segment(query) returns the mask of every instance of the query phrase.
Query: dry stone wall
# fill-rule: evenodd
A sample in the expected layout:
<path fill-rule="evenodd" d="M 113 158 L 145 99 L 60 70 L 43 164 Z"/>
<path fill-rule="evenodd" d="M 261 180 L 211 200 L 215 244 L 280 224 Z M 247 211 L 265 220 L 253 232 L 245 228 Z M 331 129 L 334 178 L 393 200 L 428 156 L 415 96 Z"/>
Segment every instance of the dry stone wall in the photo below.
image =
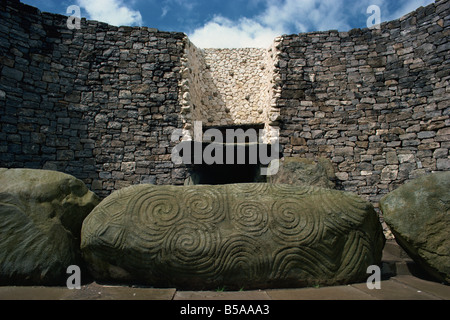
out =
<path fill-rule="evenodd" d="M 0 3 L 0 57 L 1 65 L 0 96 L 0 167 L 15 167 L 40 168 L 62 171 L 81 179 L 98 194 L 104 195 L 128 185 L 139 183 L 175 184 L 184 182 L 186 170 L 176 168 L 171 160 L 171 135 L 173 130 L 180 126 L 180 106 L 178 97 L 180 73 L 180 60 L 184 47 L 184 34 L 163 32 L 147 28 L 115 27 L 99 22 L 82 20 L 81 30 L 69 30 L 66 25 L 67 17 L 40 12 L 35 8 L 8 0 Z"/>
<path fill-rule="evenodd" d="M 450 13 L 448 1 L 439 1 L 426 7 L 422 7 L 398 20 L 382 23 L 380 29 L 355 29 L 348 32 L 328 31 L 285 36 L 278 46 L 280 59 L 278 63 L 282 80 L 281 97 L 277 100 L 281 113 L 281 143 L 284 147 L 284 156 L 316 157 L 321 156 L 331 159 L 344 189 L 358 193 L 377 203 L 381 196 L 409 180 L 433 171 L 450 169 L 450 160 L 448 151 L 450 144 L 450 50 L 449 35 Z"/>
<path fill-rule="evenodd" d="M 214 125 L 260 123 L 264 123 L 267 117 L 267 107 L 270 96 L 269 80 L 268 78 L 271 74 L 271 66 L 266 64 L 266 60 L 267 50 L 254 48 L 245 48 L 241 49 L 205 49 L 205 61 L 214 82 L 208 84 L 217 89 L 217 98 L 219 101 L 205 104 L 203 112 L 203 118 Z M 215 107 L 221 107 L 215 113 Z"/>
<path fill-rule="evenodd" d="M 265 126 L 264 140 L 268 141 L 271 131 L 270 125 L 271 105 L 274 99 L 274 89 L 273 91 L 275 62 L 275 48 L 264 49 L 254 48 L 230 49 L 199 49 L 187 39 L 187 44 L 183 60 L 182 89 L 183 120 L 185 124 L 185 129 L 189 130 L 192 136 L 192 125 L 194 121 L 201 121 L 204 126 L 210 127 L 240 125 L 257 124 Z"/>
<path fill-rule="evenodd" d="M 82 180 L 101 197 L 131 184 L 149 183 L 182 185 L 189 174 L 189 168 L 171 162 L 171 152 L 176 143 L 170 139 L 175 129 L 184 129 L 187 135 L 191 134 L 193 121 L 202 121 L 204 126 L 265 124 L 266 141 L 279 135 L 282 155 L 307 158 L 326 157 L 332 161 L 342 188 L 364 196 L 376 204 L 382 195 L 411 179 L 432 171 L 450 170 L 449 41 L 450 1 L 440 1 L 415 11 L 399 19 L 382 24 L 380 29 L 356 29 L 345 32 L 331 31 L 279 36 L 269 49 L 198 49 L 184 34 L 137 27 L 117 27 L 83 19 L 80 30 L 69 30 L 66 25 L 67 17 L 41 12 L 16 0 L 4 0 L 0 5 L 0 168 L 43 168 L 65 172 Z"/>

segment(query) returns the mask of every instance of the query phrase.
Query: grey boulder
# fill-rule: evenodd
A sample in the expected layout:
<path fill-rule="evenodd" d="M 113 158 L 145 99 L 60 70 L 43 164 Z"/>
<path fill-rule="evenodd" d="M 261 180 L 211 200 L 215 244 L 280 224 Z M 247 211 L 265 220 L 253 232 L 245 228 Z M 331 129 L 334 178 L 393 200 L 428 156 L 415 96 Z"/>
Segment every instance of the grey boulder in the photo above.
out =
<path fill-rule="evenodd" d="M 450 172 L 439 172 L 426 175 L 409 182 L 383 197 L 379 203 L 385 220 L 393 233 L 397 241 L 415 262 L 419 264 L 422 268 L 437 279 L 444 282 L 450 283 Z"/>
<path fill-rule="evenodd" d="M 79 250 L 80 232 L 83 220 L 99 202 L 99 198 L 87 188 L 83 182 L 67 174 L 51 171 L 27 169 L 0 169 L 0 285 L 59 285 L 64 284 L 68 276 L 66 272 L 68 265 L 81 265 L 81 258 Z"/>

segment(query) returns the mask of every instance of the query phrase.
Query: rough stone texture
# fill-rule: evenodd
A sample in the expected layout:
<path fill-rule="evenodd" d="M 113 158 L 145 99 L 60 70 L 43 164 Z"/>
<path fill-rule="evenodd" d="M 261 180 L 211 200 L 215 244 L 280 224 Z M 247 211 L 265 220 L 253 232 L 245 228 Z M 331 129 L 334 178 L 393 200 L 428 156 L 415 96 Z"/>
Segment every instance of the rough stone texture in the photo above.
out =
<path fill-rule="evenodd" d="M 307 185 L 328 188 L 336 188 L 336 178 L 332 164 L 329 160 L 322 158 L 316 160 L 300 158 L 290 158 L 288 157 L 281 160 L 277 174 L 267 177 L 268 182 L 278 184 Z"/>
<path fill-rule="evenodd" d="M 445 171 L 450 157 L 444 151 L 434 152 L 440 149 L 449 150 L 450 102 L 449 95 L 450 64 L 448 44 L 450 9 L 448 1 L 436 1 L 436 3 L 420 8 L 396 20 L 382 23 L 379 29 L 354 29 L 347 32 L 330 31 L 306 33 L 283 36 L 278 48 L 281 97 L 276 101 L 281 113 L 280 130 L 284 156 L 321 157 L 331 159 L 344 189 L 357 193 L 376 204 L 382 196 L 408 181 L 436 170 Z M 304 138 L 300 142 L 292 137 Z"/>
<path fill-rule="evenodd" d="M 186 176 L 177 179 L 172 176 L 172 170 L 178 168 L 170 160 L 171 147 L 175 144 L 170 140 L 173 130 L 182 126 L 179 117 L 181 110 L 178 97 L 180 77 L 180 61 L 184 48 L 184 34 L 164 32 L 148 28 L 116 27 L 95 21 L 81 20 L 81 30 L 69 30 L 66 26 L 67 17 L 55 14 L 43 13 L 35 8 L 10 0 L 0 2 L 0 90 L 5 93 L 5 97 L 0 96 L 0 166 L 11 168 L 26 168 L 56 170 L 70 174 L 82 180 L 100 196 L 106 196 L 113 190 L 145 181 L 154 181 L 159 184 L 183 184 Z"/>
<path fill-rule="evenodd" d="M 193 112 L 194 120 L 201 121 L 210 126 L 236 124 L 265 123 L 268 118 L 267 110 L 270 106 L 271 90 L 270 85 L 273 63 L 266 62 L 268 53 L 266 49 L 251 48 L 235 49 L 198 49 L 191 43 L 186 50 L 186 68 L 190 67 L 188 80 L 190 85 L 190 98 L 195 109 Z M 190 102 L 188 98 L 186 102 Z"/>
<path fill-rule="evenodd" d="M 365 280 L 367 266 L 380 263 L 384 239 L 378 218 L 371 204 L 353 194 L 324 188 L 269 184 L 236 184 L 212 186 L 163 186 L 143 185 L 126 188 L 112 194 L 93 210 L 83 223 L 81 249 L 95 279 L 142 283 L 154 286 L 196 289 L 214 289 L 225 286 L 229 288 L 253 288 L 341 284 Z"/>
<path fill-rule="evenodd" d="M 433 171 L 445 171 L 450 169 L 449 48 L 448 42 L 450 13 L 449 0 L 442 0 L 420 8 L 396 20 L 382 23 L 379 29 L 354 29 L 347 32 L 330 31 L 285 35 L 276 38 L 269 49 L 197 49 L 183 33 L 164 32 L 144 27 L 114 27 L 100 22 L 81 20 L 81 30 L 69 30 L 66 26 L 67 17 L 41 12 L 16 0 L 0 1 L 0 166 L 10 168 L 25 167 L 63 171 L 80 179 L 102 196 L 129 185 L 150 182 L 157 184 L 183 184 L 191 169 L 171 162 L 171 152 L 177 141 L 171 141 L 171 134 L 178 128 L 188 136 L 195 120 L 204 122 L 204 127 L 222 125 L 265 125 L 264 143 L 273 142 L 278 136 L 283 156 L 310 158 L 325 157 L 332 161 L 338 179 L 345 190 L 354 192 L 377 204 L 382 196 L 408 181 Z"/>
<path fill-rule="evenodd" d="M 83 182 L 68 175 L 52 171 L 25 169 L 0 169 L 0 284 L 27 285 L 64 285 L 67 278 L 66 268 L 71 265 L 81 265 L 79 247 L 82 221 L 99 202 L 98 197 L 87 189 Z"/>
<path fill-rule="evenodd" d="M 183 59 L 182 78 L 182 90 L 181 94 L 184 113 L 182 115 L 185 130 L 191 130 L 193 121 L 200 121 L 206 126 L 221 126 L 241 124 L 259 124 L 264 125 L 265 132 L 262 138 L 264 142 L 268 142 L 270 138 L 277 129 L 271 126 L 271 106 L 275 98 L 272 86 L 274 80 L 276 51 L 273 45 L 270 49 L 254 48 L 228 49 L 199 49 L 186 38 L 187 43 Z"/>
<path fill-rule="evenodd" d="M 450 284 L 450 172 L 438 172 L 421 177 L 410 182 L 390 193 L 381 199 L 380 206 L 386 222 L 394 233 L 396 240 L 412 258 L 433 276 Z"/>

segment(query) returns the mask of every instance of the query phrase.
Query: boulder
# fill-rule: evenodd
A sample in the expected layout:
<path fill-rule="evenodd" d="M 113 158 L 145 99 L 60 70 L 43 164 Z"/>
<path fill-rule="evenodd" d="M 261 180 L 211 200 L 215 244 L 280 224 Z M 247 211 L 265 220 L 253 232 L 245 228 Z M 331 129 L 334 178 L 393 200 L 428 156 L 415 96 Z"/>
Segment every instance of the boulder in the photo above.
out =
<path fill-rule="evenodd" d="M 292 157 L 286 157 L 280 160 L 278 172 L 275 175 L 267 176 L 267 182 L 272 183 L 281 184 L 304 185 L 309 185 L 327 188 L 336 188 L 336 178 L 332 162 L 324 158 L 319 158 L 316 160 L 304 158 Z"/>
<path fill-rule="evenodd" d="M 25 169 L 0 169 L 0 285 L 54 285 L 65 284 L 68 275 L 66 271 L 69 265 L 80 265 L 81 259 L 79 248 L 82 221 L 99 202 L 98 197 L 87 189 L 83 182 L 67 174 L 52 171 Z"/>
<path fill-rule="evenodd" d="M 400 246 L 404 249 L 413 260 L 432 276 L 441 281 L 450 283 L 450 172 L 438 172 L 423 176 L 407 183 L 383 197 L 380 202 L 380 207 L 386 223 L 390 228 Z"/>
<path fill-rule="evenodd" d="M 324 188 L 260 183 L 247 184 L 178 186 L 137 185 L 116 191 L 100 203 L 83 222 L 81 247 L 83 256 L 95 280 L 121 283 L 136 283 L 159 287 L 172 287 L 195 290 L 215 289 L 222 287 L 237 289 L 296 287 L 315 285 L 335 285 L 367 280 L 367 266 L 380 263 L 384 239 L 381 224 L 371 204 L 353 194 Z"/>

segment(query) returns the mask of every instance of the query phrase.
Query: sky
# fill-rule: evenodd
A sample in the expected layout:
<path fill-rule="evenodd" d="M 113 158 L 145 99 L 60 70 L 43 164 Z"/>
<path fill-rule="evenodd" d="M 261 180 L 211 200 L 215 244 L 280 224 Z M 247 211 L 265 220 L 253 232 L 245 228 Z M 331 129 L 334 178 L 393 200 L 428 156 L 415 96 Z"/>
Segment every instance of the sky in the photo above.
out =
<path fill-rule="evenodd" d="M 80 7 L 81 17 L 104 22 L 117 26 L 142 26 L 167 31 L 185 32 L 197 47 L 210 48 L 269 47 L 275 37 L 286 34 L 333 30 L 348 31 L 354 28 L 366 28 L 368 19 L 373 23 L 374 11 L 367 9 L 372 5 L 378 6 L 381 22 L 396 19 L 420 7 L 435 2 L 431 0 L 127 0 L 21 0 L 21 2 L 37 7 L 42 11 L 67 15 L 71 15 L 73 11 L 67 12 L 67 8 L 72 5 Z"/>

